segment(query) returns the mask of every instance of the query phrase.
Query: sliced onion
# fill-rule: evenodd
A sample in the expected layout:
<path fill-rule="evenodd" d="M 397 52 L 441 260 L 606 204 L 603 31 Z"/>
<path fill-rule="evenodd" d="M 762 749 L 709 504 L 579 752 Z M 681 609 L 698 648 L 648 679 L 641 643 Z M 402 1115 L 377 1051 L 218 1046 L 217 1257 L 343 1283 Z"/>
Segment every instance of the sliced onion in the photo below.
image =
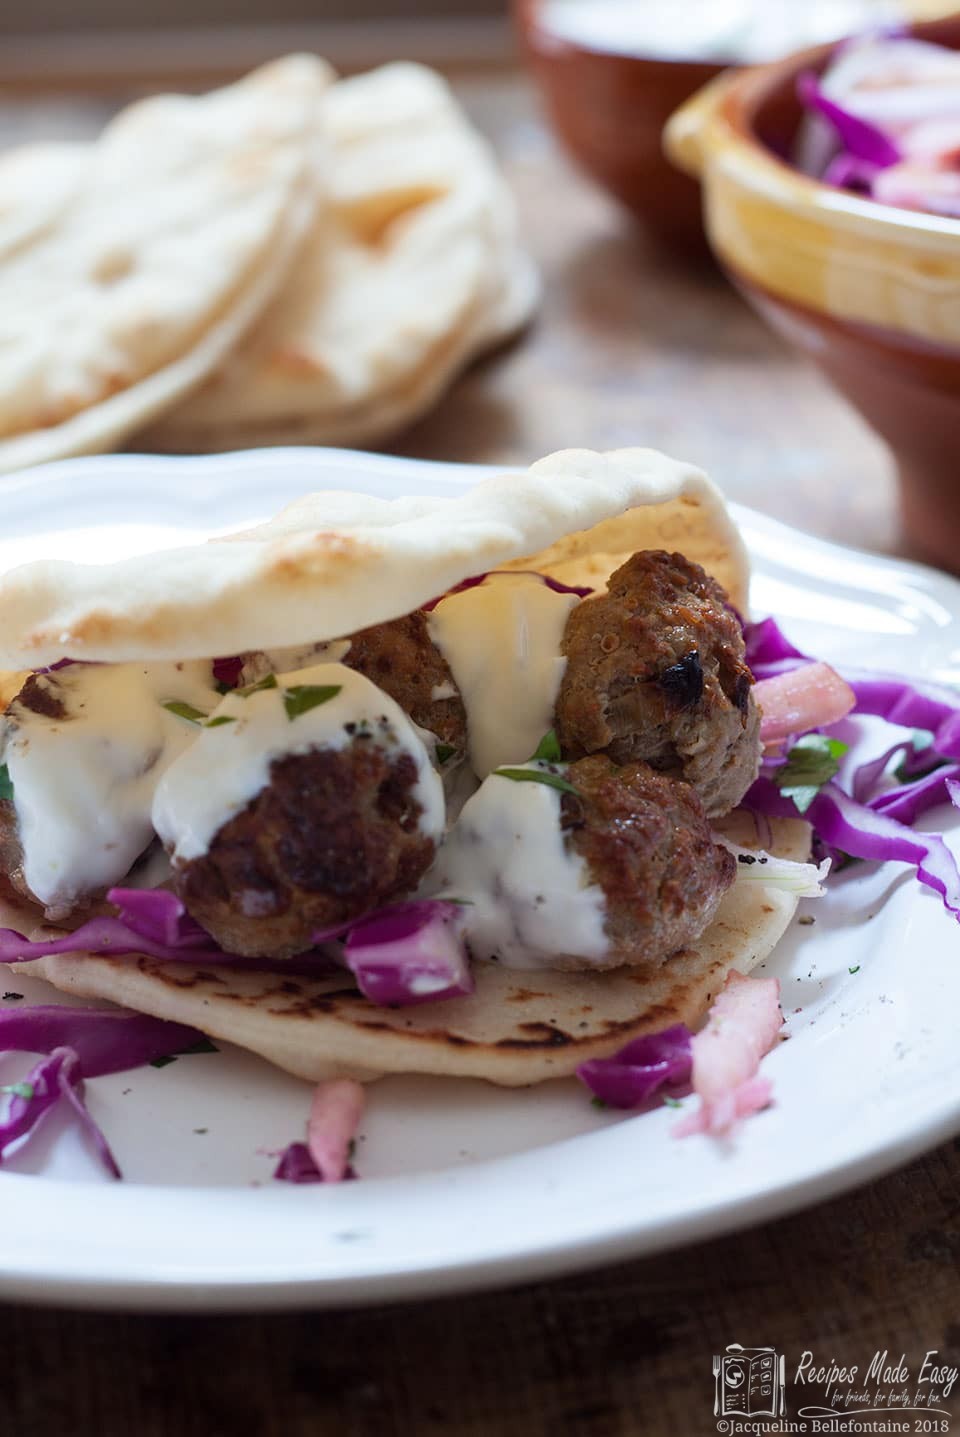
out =
<path fill-rule="evenodd" d="M 629 1109 L 642 1105 L 665 1084 L 683 1083 L 689 1078 L 691 1066 L 691 1034 L 685 1025 L 679 1024 L 660 1032 L 634 1039 L 611 1058 L 591 1060 L 580 1065 L 576 1075 L 604 1103 L 616 1108 Z"/>
<path fill-rule="evenodd" d="M 842 719 L 854 709 L 856 702 L 854 691 L 828 664 L 818 662 L 799 667 L 755 683 L 753 692 L 761 713 L 761 739 L 764 744 L 775 743 L 797 734 L 828 726 Z"/>
<path fill-rule="evenodd" d="M 446 900 L 425 900 L 396 906 L 353 925 L 345 943 L 345 963 L 354 974 L 361 992 L 373 1002 L 386 1007 L 437 1001 L 473 992 L 473 982 L 462 932 L 464 917 L 463 906 Z"/>
<path fill-rule="evenodd" d="M 774 1046 L 783 1023 L 779 1002 L 779 980 L 748 978 L 733 969 L 709 1012 L 705 1026 L 691 1041 L 693 1090 L 702 1100 L 698 1111 L 684 1118 L 674 1129 L 674 1136 L 681 1137 L 699 1133 L 720 1134 L 728 1131 L 735 1121 L 769 1103 L 770 1087 L 766 1080 L 756 1078 L 760 1060 Z"/>
<path fill-rule="evenodd" d="M 720 834 L 714 833 L 714 841 L 728 849 L 737 861 L 736 882 L 774 888 L 803 897 L 815 898 L 823 896 L 825 883 L 831 867 L 831 860 L 827 857 L 819 865 L 786 860 L 765 852 L 741 847 Z"/>

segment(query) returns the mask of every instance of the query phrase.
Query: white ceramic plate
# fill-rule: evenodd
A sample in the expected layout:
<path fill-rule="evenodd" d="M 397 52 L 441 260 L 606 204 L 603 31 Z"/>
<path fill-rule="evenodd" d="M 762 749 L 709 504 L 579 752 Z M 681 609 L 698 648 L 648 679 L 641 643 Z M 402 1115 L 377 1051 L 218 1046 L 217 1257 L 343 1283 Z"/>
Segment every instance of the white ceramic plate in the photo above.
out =
<path fill-rule="evenodd" d="M 765 1063 L 776 1089 L 776 1105 L 745 1124 L 732 1141 L 673 1140 L 670 1108 L 634 1118 L 598 1113 L 574 1080 L 514 1093 L 467 1081 L 385 1080 L 372 1091 L 356 1164 L 364 1181 L 328 1188 L 270 1183 L 273 1151 L 301 1135 L 310 1090 L 249 1055 L 227 1049 L 89 1083 L 90 1102 L 127 1175 L 122 1185 L 103 1181 L 76 1134 L 51 1118 L 35 1141 L 0 1172 L 0 1292 L 35 1300 L 149 1308 L 333 1305 L 445 1292 L 529 1279 L 664 1248 L 773 1217 L 890 1169 L 960 1129 L 960 1068 L 955 1035 L 960 999 L 960 943 L 955 922 L 901 867 L 858 868 L 839 878 L 824 901 L 802 905 L 817 922 L 793 928 L 768 967 L 781 978 L 789 1038 Z M 64 463 L 8 481 L 0 491 L 0 570 L 36 556 L 91 559 L 148 551 L 257 521 L 312 487 L 359 487 L 383 494 L 450 493 L 486 471 L 330 451 L 290 450 L 193 460 L 120 457 Z M 939 574 L 829 545 L 742 510 L 739 515 L 755 563 L 754 613 L 776 612 L 797 641 L 824 657 L 960 681 L 960 584 Z M 0 987 L 50 1000 L 40 981 L 14 978 Z M 0 1059 L 0 1082 L 22 1074 L 25 1058 Z"/>

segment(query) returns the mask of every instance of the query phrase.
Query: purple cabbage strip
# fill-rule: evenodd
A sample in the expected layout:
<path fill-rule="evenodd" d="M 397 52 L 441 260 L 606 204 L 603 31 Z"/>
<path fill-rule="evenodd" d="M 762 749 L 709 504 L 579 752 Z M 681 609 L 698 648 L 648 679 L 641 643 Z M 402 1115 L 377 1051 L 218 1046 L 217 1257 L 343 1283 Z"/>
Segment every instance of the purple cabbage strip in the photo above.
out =
<path fill-rule="evenodd" d="M 295 1184 L 323 1183 L 325 1180 L 313 1160 L 306 1143 L 298 1141 L 289 1144 L 280 1155 L 279 1161 L 272 1175 L 274 1180 L 283 1181 Z M 356 1180 L 356 1173 L 352 1167 L 348 1167 L 344 1180 Z"/>
<path fill-rule="evenodd" d="M 939 893 L 948 911 L 960 917 L 960 876 L 956 861 L 943 839 L 936 835 L 918 834 L 889 814 L 861 804 L 830 782 L 821 789 L 806 814 L 823 844 L 857 858 L 875 862 L 900 861 L 916 867 L 919 881 Z M 796 811 L 769 779 L 760 778 L 749 791 L 743 806 L 777 817 L 796 817 Z"/>
<path fill-rule="evenodd" d="M 47 1054 L 15 1088 L 6 1115 L 0 1122 L 0 1161 L 12 1143 L 31 1134 L 47 1111 L 61 1099 L 67 1102 L 107 1172 L 116 1179 L 122 1176 L 108 1143 L 86 1107 L 83 1097 L 83 1078 L 99 1076 L 145 1065 L 157 1058 L 181 1052 L 203 1038 L 199 1032 L 187 1026 L 120 1010 L 97 1010 L 55 1005 L 37 1005 L 25 1008 L 0 1011 L 0 1052 L 38 1052 Z"/>
<path fill-rule="evenodd" d="M 119 1179 L 123 1176 L 104 1136 L 87 1109 L 83 1099 L 83 1080 L 77 1055 L 70 1047 L 59 1047 L 38 1063 L 18 1085 L 22 1090 L 13 1094 L 6 1117 L 0 1122 L 0 1161 L 15 1142 L 32 1134 L 43 1117 L 61 1098 L 67 1101 L 101 1162 L 111 1177 Z"/>
<path fill-rule="evenodd" d="M 744 625 L 744 632 L 747 662 L 756 679 L 765 679 L 813 661 L 809 656 L 796 649 L 783 633 L 776 621 L 771 617 L 756 623 Z"/>
<path fill-rule="evenodd" d="M 243 660 L 241 656 L 230 656 L 226 657 L 215 658 L 212 663 L 212 671 L 215 681 L 231 689 L 236 688 L 239 684 L 242 676 Z"/>
<path fill-rule="evenodd" d="M 142 1066 L 158 1058 L 181 1052 L 199 1041 L 203 1035 L 192 1027 L 122 1010 L 101 1010 L 59 1005 L 34 1005 L 0 1010 L 0 1052 L 30 1052 L 50 1054 L 56 1050 L 70 1048 L 77 1057 L 83 1077 L 94 1077 Z"/>
<path fill-rule="evenodd" d="M 346 940 L 344 958 L 364 996 L 380 1006 L 408 1006 L 419 1003 L 438 1001 L 470 993 L 474 986 L 462 932 L 463 906 L 445 900 L 425 900 L 397 905 L 354 924 Z"/>
<path fill-rule="evenodd" d="M 691 1032 L 682 1023 L 655 1034 L 642 1036 L 632 1041 L 611 1058 L 591 1060 L 580 1065 L 576 1074 L 600 1100 L 611 1107 L 626 1109 L 640 1106 L 665 1084 L 683 1083 L 689 1079 L 692 1065 Z"/>
<path fill-rule="evenodd" d="M 807 71 L 798 78 L 797 87 L 799 98 L 805 107 L 822 115 L 835 130 L 843 148 L 853 159 L 881 169 L 887 168 L 899 162 L 902 157 L 899 149 L 886 133 L 870 122 L 863 119 L 828 96 L 824 91 L 816 75 Z"/>

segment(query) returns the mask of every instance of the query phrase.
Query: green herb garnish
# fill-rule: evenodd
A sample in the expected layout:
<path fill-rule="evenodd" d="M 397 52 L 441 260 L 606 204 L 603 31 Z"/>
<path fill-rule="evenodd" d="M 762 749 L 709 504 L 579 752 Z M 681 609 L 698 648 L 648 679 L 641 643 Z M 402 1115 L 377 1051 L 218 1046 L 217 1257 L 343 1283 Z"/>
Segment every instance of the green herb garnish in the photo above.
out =
<path fill-rule="evenodd" d="M 542 761 L 552 763 L 560 763 L 562 756 L 560 746 L 555 729 L 551 729 L 544 735 L 532 757 L 531 761 Z"/>
<path fill-rule="evenodd" d="M 11 1094 L 24 1100 L 29 1101 L 33 1099 L 35 1092 L 34 1085 L 25 1081 L 21 1081 L 0 1086 L 0 1092 Z"/>
<path fill-rule="evenodd" d="M 558 773 L 548 769 L 536 769 L 504 767 L 493 770 L 494 775 L 510 779 L 517 782 L 534 782 L 549 786 L 563 792 L 577 795 L 577 790 L 568 780 Z"/>
<path fill-rule="evenodd" d="M 206 719 L 206 714 L 188 703 L 180 701 L 170 701 L 163 703 L 162 707 L 177 716 L 193 723 L 202 724 Z"/>
<path fill-rule="evenodd" d="M 606 1110 L 610 1106 L 603 1099 L 598 1096 L 593 1096 L 590 1101 L 593 1107 L 599 1110 Z"/>
<path fill-rule="evenodd" d="M 266 690 L 276 689 L 278 686 L 276 675 L 271 673 L 265 676 L 258 681 L 245 687 L 236 689 L 235 692 L 241 697 L 245 698 L 255 693 Z"/>
<path fill-rule="evenodd" d="M 436 762 L 441 765 L 445 764 L 457 751 L 453 745 L 437 742 L 435 751 Z"/>
<path fill-rule="evenodd" d="M 785 765 L 774 774 L 774 782 L 784 796 L 792 799 L 799 813 L 805 813 L 813 802 L 822 786 L 835 777 L 839 768 L 839 760 L 848 750 L 848 744 L 821 734 L 809 734 L 799 739 L 790 751 Z"/>
<path fill-rule="evenodd" d="M 681 1108 L 683 1105 L 681 1101 L 675 1098 L 666 1095 L 663 1099 L 664 1106 L 665 1105 L 672 1108 Z"/>
<path fill-rule="evenodd" d="M 14 788 L 6 763 L 0 766 L 0 799 L 12 800 L 14 796 Z"/>
<path fill-rule="evenodd" d="M 236 722 L 236 717 L 225 715 L 220 715 L 211 719 L 203 725 L 207 728 L 214 728 Z"/>
<path fill-rule="evenodd" d="M 342 691 L 342 685 L 298 685 L 285 688 L 283 700 L 288 720 L 292 721 L 313 709 L 330 701 Z"/>
<path fill-rule="evenodd" d="M 856 966 L 848 968 L 848 972 L 851 976 L 854 975 L 860 971 L 860 965 L 856 965 Z"/>

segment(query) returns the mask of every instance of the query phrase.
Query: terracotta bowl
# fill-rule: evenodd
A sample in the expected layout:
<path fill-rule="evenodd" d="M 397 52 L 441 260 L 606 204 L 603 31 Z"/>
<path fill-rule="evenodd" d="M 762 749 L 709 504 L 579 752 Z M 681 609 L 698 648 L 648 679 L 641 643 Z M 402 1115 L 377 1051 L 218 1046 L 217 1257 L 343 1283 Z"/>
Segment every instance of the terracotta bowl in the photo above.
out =
<path fill-rule="evenodd" d="M 879 205 L 817 182 L 794 170 L 787 161 L 801 116 L 794 88 L 800 71 L 825 67 L 830 46 L 776 64 L 721 77 L 686 104 L 669 124 L 665 145 L 677 164 L 702 180 L 706 229 L 714 253 L 746 297 L 779 332 L 810 354 L 893 450 L 899 467 L 904 533 L 914 553 L 957 573 L 960 567 L 960 222 Z M 915 35 L 960 49 L 960 16 L 915 27 Z"/>
<path fill-rule="evenodd" d="M 702 224 L 699 185 L 670 164 L 663 152 L 663 128 L 676 109 L 723 69 L 719 63 L 645 58 L 597 49 L 559 37 L 539 23 L 540 0 L 514 0 L 514 12 L 524 51 L 553 129 L 577 164 L 625 206 L 657 239 L 693 254 L 708 255 Z"/>

